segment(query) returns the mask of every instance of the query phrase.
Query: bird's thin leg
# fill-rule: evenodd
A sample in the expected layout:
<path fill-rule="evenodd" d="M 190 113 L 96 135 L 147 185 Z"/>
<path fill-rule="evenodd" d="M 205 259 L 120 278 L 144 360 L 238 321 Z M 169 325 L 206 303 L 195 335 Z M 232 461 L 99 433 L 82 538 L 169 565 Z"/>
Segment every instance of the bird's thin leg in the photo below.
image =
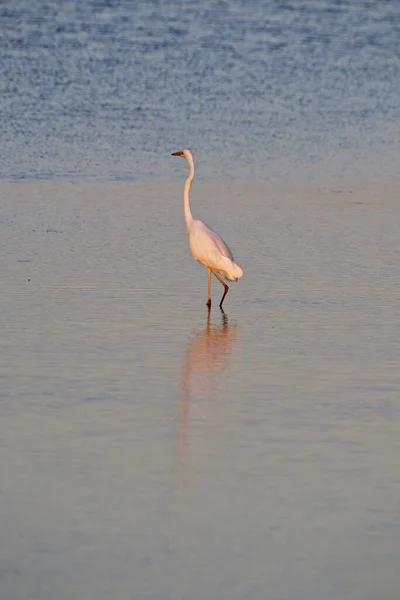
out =
<path fill-rule="evenodd" d="M 224 293 L 223 295 L 220 303 L 219 306 L 221 309 L 222 311 L 222 305 L 225 298 L 229 290 L 229 287 L 215 271 L 212 271 L 215 276 L 220 282 L 224 287 Z"/>
<path fill-rule="evenodd" d="M 209 309 L 211 306 L 211 269 L 208 268 L 208 299 L 206 303 Z"/>

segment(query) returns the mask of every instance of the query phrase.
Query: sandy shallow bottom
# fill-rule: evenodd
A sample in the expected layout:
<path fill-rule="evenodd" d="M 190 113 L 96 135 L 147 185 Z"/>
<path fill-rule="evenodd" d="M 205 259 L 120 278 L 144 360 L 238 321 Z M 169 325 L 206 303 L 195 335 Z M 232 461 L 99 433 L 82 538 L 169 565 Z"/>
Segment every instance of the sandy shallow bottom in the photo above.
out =
<path fill-rule="evenodd" d="M 149 186 L 130 184 L 0 184 L 1 311 L 0 385 L 0 517 L 2 525 L 0 580 L 2 599 L 81 600 L 119 598 L 195 600 L 213 599 L 352 600 L 392 600 L 399 596 L 400 402 L 400 183 L 382 182 L 377 184 L 310 188 L 285 185 L 200 185 L 193 188 L 193 213 L 224 235 L 245 275 L 230 288 L 223 316 L 217 308 L 221 285 L 213 283 L 215 301 L 209 319 L 206 311 L 207 273 L 189 254 L 182 212 L 181 185 Z"/>

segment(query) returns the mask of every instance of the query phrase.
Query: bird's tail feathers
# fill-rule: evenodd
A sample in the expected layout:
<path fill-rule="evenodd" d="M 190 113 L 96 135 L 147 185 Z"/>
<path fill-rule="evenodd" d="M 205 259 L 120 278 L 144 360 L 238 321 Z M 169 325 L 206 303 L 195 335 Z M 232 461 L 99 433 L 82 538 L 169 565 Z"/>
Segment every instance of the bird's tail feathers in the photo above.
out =
<path fill-rule="evenodd" d="M 233 273 L 236 279 L 238 279 L 243 276 L 243 271 L 236 263 L 232 262 L 233 269 Z"/>
<path fill-rule="evenodd" d="M 242 277 L 243 273 L 242 269 L 235 263 L 233 261 L 226 257 L 221 257 L 222 262 L 224 263 L 223 265 L 224 269 L 223 270 L 226 274 L 228 279 L 231 281 L 235 281 L 239 278 Z"/>

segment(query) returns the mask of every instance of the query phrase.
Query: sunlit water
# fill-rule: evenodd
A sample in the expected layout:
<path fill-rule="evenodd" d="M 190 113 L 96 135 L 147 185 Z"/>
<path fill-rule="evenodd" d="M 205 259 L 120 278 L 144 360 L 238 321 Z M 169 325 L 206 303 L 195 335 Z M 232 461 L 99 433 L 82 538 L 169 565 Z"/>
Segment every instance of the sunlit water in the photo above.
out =
<path fill-rule="evenodd" d="M 181 185 L 28 183 L 2 185 L 0 280 L 2 284 L 0 366 L 1 499 L 0 596 L 5 599 L 100 600 L 112 598 L 193 599 L 375 600 L 396 600 L 399 588 L 399 537 L 400 297 L 398 185 L 346 188 L 198 184 L 194 191 L 193 210 L 225 235 L 245 273 L 243 279 L 230 287 L 224 315 L 216 308 L 222 286 L 213 283 L 214 307 L 207 317 L 207 273 L 189 255 L 181 205 Z"/>
<path fill-rule="evenodd" d="M 399 596 L 400 308 L 398 142 L 400 138 L 399 3 L 392 1 L 271 1 L 50 2 L 22 0 L 0 4 L 0 283 L 0 523 L 0 600 L 143 600 L 397 600 Z M 215 280 L 211 314 L 206 313 L 207 272 L 190 258 L 182 212 L 182 181 L 188 166 L 169 154 L 186 146 L 193 148 L 199 173 L 193 192 L 193 212 L 224 235 L 245 275 L 230 288 L 223 315 L 217 307 L 223 290 Z"/>
<path fill-rule="evenodd" d="M 400 58 L 399 51 L 400 3 L 394 0 L 274 0 L 259 2 L 249 0 L 186 2 L 168 0 L 143 2 L 19 0 L 0 4 L 0 138 L 0 176 L 9 179 L 41 178 L 142 180 L 171 178 L 171 166 L 165 159 L 169 152 L 188 146 L 197 153 L 205 179 L 308 180 L 333 181 L 338 177 L 398 177 L 398 141 L 400 137 Z"/>

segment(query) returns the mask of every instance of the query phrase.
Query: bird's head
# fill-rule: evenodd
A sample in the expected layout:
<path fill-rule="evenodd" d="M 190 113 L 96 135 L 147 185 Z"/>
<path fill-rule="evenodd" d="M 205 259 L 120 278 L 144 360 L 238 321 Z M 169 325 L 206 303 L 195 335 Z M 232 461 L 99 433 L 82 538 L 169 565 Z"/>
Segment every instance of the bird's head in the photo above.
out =
<path fill-rule="evenodd" d="M 186 149 L 185 149 L 178 151 L 171 154 L 173 156 L 180 156 L 185 158 L 189 161 L 192 157 L 190 150 Z"/>

